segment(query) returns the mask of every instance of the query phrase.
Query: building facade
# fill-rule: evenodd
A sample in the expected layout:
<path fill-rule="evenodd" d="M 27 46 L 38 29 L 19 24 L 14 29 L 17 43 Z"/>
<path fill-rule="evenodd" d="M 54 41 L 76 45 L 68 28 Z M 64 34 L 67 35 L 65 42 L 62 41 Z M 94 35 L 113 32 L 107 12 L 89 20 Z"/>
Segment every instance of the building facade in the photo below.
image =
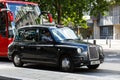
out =
<path fill-rule="evenodd" d="M 94 38 L 97 39 L 107 39 L 105 38 L 112 39 L 120 39 L 120 6 L 118 5 L 114 5 L 116 6 L 111 6 L 108 12 L 108 15 L 106 16 L 101 16 L 100 15 L 99 20 L 93 20 L 94 24 L 93 29 L 94 31 L 93 35 L 94 33 Z"/>

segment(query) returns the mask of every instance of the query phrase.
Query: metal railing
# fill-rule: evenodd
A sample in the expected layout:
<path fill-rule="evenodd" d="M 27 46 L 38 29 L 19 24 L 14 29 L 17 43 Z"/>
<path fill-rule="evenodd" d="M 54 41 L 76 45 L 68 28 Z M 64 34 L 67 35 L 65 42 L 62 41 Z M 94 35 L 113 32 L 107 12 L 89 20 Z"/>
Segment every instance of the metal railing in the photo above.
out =
<path fill-rule="evenodd" d="M 99 24 L 100 26 L 109 25 L 120 24 L 120 16 L 104 16 L 100 18 L 100 23 Z"/>

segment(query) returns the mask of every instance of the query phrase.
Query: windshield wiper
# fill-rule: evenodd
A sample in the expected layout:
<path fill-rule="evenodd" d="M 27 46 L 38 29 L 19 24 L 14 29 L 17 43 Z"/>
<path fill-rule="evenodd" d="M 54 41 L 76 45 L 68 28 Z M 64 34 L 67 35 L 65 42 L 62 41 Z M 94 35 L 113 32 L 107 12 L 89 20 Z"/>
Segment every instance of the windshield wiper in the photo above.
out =
<path fill-rule="evenodd" d="M 73 39 L 64 39 L 64 41 L 75 40 Z"/>

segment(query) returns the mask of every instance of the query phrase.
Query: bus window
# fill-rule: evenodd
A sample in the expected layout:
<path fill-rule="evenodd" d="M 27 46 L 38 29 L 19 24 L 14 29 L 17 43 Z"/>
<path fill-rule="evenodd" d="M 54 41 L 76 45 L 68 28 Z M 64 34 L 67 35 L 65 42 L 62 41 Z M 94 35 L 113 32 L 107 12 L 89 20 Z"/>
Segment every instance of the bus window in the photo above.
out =
<path fill-rule="evenodd" d="M 0 12 L 0 34 L 2 37 L 6 37 L 6 12 Z"/>

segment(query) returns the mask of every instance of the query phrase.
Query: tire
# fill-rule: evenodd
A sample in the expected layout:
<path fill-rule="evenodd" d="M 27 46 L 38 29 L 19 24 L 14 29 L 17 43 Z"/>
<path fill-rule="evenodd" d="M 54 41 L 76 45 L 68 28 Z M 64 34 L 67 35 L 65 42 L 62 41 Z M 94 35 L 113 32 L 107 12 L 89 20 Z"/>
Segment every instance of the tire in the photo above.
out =
<path fill-rule="evenodd" d="M 23 65 L 22 61 L 21 63 L 21 58 L 19 54 L 15 54 L 13 57 L 13 60 L 14 66 L 18 67 L 22 67 Z"/>
<path fill-rule="evenodd" d="M 72 58 L 66 55 L 64 57 L 63 55 L 60 59 L 60 70 L 64 72 L 73 72 L 74 71 L 74 67 L 73 60 L 71 59 Z"/>
<path fill-rule="evenodd" d="M 88 65 L 87 67 L 90 69 L 97 69 L 99 66 L 99 64 L 95 65 Z"/>

